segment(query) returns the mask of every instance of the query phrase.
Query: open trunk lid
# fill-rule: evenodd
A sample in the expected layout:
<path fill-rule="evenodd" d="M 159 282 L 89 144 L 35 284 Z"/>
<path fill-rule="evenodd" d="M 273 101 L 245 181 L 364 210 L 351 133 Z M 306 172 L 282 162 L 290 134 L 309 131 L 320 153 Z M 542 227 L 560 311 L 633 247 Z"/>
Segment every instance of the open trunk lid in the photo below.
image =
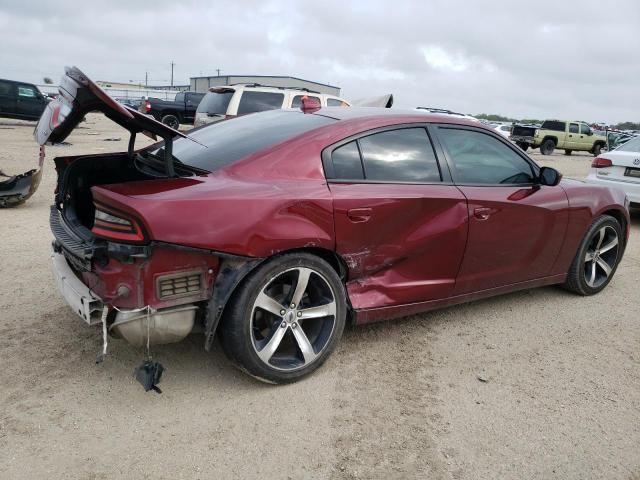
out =
<path fill-rule="evenodd" d="M 40 118 L 34 132 L 35 140 L 41 145 L 59 143 L 65 140 L 88 112 L 99 111 L 116 123 L 131 132 L 133 137 L 138 133 L 142 133 L 154 139 L 158 137 L 169 139 L 177 136 L 186 137 L 186 135 L 163 124 L 150 117 L 117 102 L 76 67 L 66 67 L 59 88 L 59 95 L 49 103 Z"/>

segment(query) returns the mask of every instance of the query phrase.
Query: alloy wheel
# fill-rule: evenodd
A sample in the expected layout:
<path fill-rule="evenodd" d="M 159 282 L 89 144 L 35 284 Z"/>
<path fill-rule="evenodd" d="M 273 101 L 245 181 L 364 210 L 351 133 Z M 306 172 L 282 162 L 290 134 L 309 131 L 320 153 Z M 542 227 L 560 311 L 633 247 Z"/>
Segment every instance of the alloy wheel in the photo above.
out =
<path fill-rule="evenodd" d="M 307 366 L 318 358 L 330 342 L 336 323 L 336 295 L 326 278 L 316 270 L 305 267 L 296 267 L 285 271 L 270 279 L 257 296 L 251 311 L 251 339 L 254 350 L 260 360 L 271 368 L 283 371 L 293 371 Z"/>
<path fill-rule="evenodd" d="M 619 240 L 616 230 L 612 227 L 607 225 L 599 229 L 593 236 L 586 251 L 584 261 L 584 277 L 588 286 L 592 288 L 597 288 L 607 281 L 614 269 L 618 258 Z"/>

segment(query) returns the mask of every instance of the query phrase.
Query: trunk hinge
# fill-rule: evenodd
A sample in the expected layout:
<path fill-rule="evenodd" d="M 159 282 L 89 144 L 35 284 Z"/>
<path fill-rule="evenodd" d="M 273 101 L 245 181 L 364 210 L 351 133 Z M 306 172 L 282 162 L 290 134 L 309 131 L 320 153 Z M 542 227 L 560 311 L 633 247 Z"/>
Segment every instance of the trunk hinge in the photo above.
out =
<path fill-rule="evenodd" d="M 133 159 L 133 155 L 135 147 L 136 132 L 135 131 L 131 133 L 131 134 L 128 145 L 128 157 L 129 159 Z"/>
<path fill-rule="evenodd" d="M 175 176 L 175 171 L 173 161 L 172 149 L 173 145 L 173 136 L 164 137 L 165 144 L 164 148 L 165 160 L 165 168 L 167 176 L 171 178 Z"/>

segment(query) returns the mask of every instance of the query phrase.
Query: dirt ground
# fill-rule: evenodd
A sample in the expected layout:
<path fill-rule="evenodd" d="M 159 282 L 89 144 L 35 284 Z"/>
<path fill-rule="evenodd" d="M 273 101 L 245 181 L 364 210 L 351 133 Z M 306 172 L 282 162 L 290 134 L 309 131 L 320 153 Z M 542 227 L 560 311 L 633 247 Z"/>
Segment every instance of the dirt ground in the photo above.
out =
<path fill-rule="evenodd" d="M 640 324 L 637 289 L 640 278 L 640 213 L 634 212 L 630 244 L 614 280 L 600 295 L 584 299 L 554 287 L 526 291 L 373 326 L 348 329 L 336 353 L 312 377 L 292 385 L 275 387 L 259 383 L 229 366 L 218 345 L 211 354 L 202 350 L 202 337 L 192 336 L 182 343 L 155 348 L 155 356 L 167 367 L 160 394 L 144 392 L 131 375 L 143 355 L 120 341 L 112 341 L 106 363 L 94 364 L 101 345 L 100 332 L 86 326 L 66 306 L 57 291 L 50 273 L 48 211 L 56 177 L 51 160 L 57 155 L 126 149 L 127 134 L 95 114 L 69 137 L 69 146 L 48 147 L 46 166 L 40 190 L 24 206 L 0 211 L 0 479 L 226 479 L 279 478 L 384 479 L 640 479 Z M 0 169 L 18 174 L 36 164 L 37 149 L 32 139 L 33 123 L 0 120 Z M 572 156 L 533 157 L 577 179 L 586 176 L 592 156 L 578 152 Z"/>

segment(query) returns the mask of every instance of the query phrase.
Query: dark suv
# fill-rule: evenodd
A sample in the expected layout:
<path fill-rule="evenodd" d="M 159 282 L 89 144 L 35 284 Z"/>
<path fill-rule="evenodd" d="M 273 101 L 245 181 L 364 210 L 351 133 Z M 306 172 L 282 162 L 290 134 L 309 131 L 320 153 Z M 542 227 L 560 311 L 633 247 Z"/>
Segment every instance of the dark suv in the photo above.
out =
<path fill-rule="evenodd" d="M 38 120 L 47 105 L 47 101 L 45 97 L 35 85 L 26 83 L 8 80 L 0 79 L 0 117 L 28 120 Z"/>

